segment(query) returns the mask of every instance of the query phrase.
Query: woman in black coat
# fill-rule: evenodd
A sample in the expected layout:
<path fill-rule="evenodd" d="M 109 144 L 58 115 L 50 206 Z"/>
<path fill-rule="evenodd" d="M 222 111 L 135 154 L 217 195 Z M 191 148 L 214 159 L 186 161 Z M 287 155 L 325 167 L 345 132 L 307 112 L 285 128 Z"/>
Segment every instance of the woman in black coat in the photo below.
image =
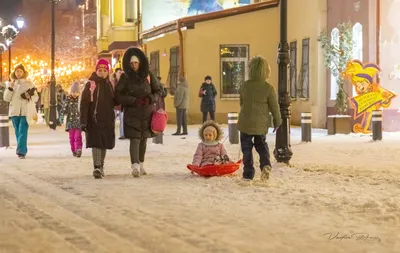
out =
<path fill-rule="evenodd" d="M 130 139 L 130 151 L 132 174 L 135 178 L 141 175 L 147 175 L 143 165 L 145 157 L 147 143 L 147 139 L 155 136 L 151 129 L 151 120 L 153 112 L 153 105 L 158 101 L 161 94 L 161 88 L 157 77 L 149 71 L 149 63 L 147 57 L 140 48 L 129 48 L 125 53 L 123 57 L 123 68 L 124 72 L 121 76 L 116 88 L 116 97 L 117 103 L 122 105 L 124 109 L 124 134 L 126 138 Z"/>
<path fill-rule="evenodd" d="M 211 120 L 215 121 L 215 112 L 216 108 L 215 99 L 217 92 L 214 85 L 213 86 L 212 80 L 210 76 L 205 76 L 205 81 L 201 86 L 199 93 L 199 97 L 202 98 L 201 103 L 201 111 L 203 115 L 203 123 L 208 120 L 207 119 L 208 114 L 210 114 L 210 116 Z"/>
<path fill-rule="evenodd" d="M 104 178 L 104 162 L 107 149 L 113 149 L 115 145 L 115 119 L 114 108 L 115 104 L 114 97 L 114 91 L 108 77 L 109 73 L 109 65 L 108 61 L 104 59 L 100 59 L 97 64 L 96 68 L 96 72 L 92 74 L 81 95 L 80 110 L 80 117 L 81 129 L 86 132 L 86 148 L 92 148 L 92 153 L 94 166 L 93 175 L 96 179 Z"/>

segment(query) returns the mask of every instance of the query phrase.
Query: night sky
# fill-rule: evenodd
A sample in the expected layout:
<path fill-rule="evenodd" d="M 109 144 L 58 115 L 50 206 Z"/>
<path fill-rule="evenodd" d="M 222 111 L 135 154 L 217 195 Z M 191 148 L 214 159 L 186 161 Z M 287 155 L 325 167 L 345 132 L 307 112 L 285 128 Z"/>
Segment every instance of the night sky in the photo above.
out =
<path fill-rule="evenodd" d="M 17 13 L 18 5 L 23 1 L 21 0 L 0 0 L 0 17 L 5 20 L 5 21 L 6 24 L 10 23 L 11 19 L 16 19 L 14 18 L 18 17 L 18 11 Z"/>

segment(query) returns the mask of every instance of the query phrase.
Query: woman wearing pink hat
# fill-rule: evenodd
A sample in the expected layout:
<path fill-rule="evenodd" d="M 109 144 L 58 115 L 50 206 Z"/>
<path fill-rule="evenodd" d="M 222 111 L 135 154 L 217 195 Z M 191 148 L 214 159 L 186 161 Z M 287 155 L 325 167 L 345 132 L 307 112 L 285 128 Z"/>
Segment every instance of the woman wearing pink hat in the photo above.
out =
<path fill-rule="evenodd" d="M 92 148 L 93 165 L 94 165 L 93 175 L 95 179 L 100 179 L 104 177 L 104 162 L 107 149 L 113 149 L 115 145 L 115 119 L 114 108 L 115 104 L 114 97 L 114 90 L 109 78 L 109 62 L 104 59 L 100 59 L 97 63 L 96 70 L 89 79 L 82 93 L 80 108 L 80 121 L 82 131 L 86 132 L 86 148 Z"/>

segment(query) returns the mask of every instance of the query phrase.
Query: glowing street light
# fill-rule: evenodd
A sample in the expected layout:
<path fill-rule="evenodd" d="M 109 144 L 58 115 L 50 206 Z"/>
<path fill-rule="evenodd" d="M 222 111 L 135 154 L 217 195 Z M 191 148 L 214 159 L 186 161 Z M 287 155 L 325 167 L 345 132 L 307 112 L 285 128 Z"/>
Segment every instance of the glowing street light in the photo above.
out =
<path fill-rule="evenodd" d="M 12 42 L 12 39 L 6 39 L 5 41 L 8 48 L 11 44 Z"/>
<path fill-rule="evenodd" d="M 24 18 L 20 15 L 17 19 L 16 22 L 17 22 L 17 26 L 20 30 L 21 29 L 24 27 L 25 22 Z"/>

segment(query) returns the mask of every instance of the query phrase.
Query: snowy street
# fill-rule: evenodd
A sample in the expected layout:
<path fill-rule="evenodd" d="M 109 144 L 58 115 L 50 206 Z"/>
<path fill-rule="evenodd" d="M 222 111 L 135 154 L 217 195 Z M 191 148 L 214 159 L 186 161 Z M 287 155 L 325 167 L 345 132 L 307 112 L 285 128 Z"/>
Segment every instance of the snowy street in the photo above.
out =
<path fill-rule="evenodd" d="M 191 162 L 199 140 L 197 136 L 198 126 L 190 126 L 187 139 L 170 135 L 175 131 L 175 126 L 169 125 L 164 137 L 164 145 L 153 145 L 149 139 L 146 166 L 149 175 L 134 180 L 130 173 L 129 140 L 117 140 L 116 149 L 108 151 L 105 165 L 106 179 L 93 180 L 91 151 L 85 148 L 81 159 L 72 157 L 69 147 L 68 136 L 63 127 L 59 127 L 56 132 L 48 129 L 43 125 L 36 125 L 29 130 L 27 160 L 19 160 L 15 154 L 15 137 L 12 127 L 10 136 L 13 149 L 0 149 L 0 253 L 27 252 L 31 253 L 46 252 L 90 252 L 103 253 L 120 252 L 139 253 L 144 252 L 173 253 L 219 252 L 223 253 L 300 252 L 316 253 L 351 252 L 380 252 L 385 253 L 400 252 L 400 133 L 384 133 L 382 142 L 372 142 L 371 136 L 347 135 L 326 136 L 326 130 L 314 130 L 312 143 L 306 144 L 300 143 L 300 128 L 292 128 L 292 149 L 294 154 L 291 168 L 275 164 L 268 184 L 259 181 L 260 170 L 251 184 L 241 180 L 241 170 L 234 176 L 205 179 L 189 173 L 185 165 Z M 239 159 L 239 145 L 230 145 L 228 139 L 224 144 L 233 161 Z M 275 135 L 270 133 L 267 138 L 271 154 L 274 147 Z M 225 137 L 229 133 L 224 125 Z"/>

